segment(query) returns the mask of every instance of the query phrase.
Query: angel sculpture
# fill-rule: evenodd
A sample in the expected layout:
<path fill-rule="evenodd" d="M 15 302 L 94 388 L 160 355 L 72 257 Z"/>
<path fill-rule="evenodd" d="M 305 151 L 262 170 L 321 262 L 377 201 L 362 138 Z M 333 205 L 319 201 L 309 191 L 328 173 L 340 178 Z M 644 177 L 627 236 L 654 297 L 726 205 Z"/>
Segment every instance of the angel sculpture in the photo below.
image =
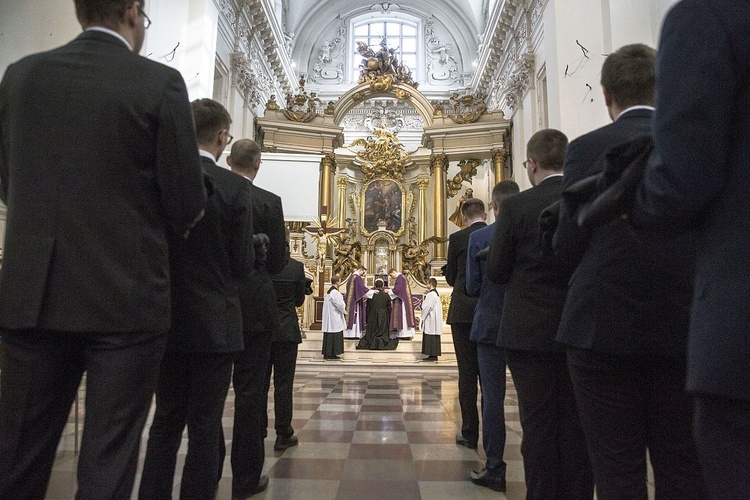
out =
<path fill-rule="evenodd" d="M 334 242 L 339 242 L 335 245 L 334 254 L 334 260 L 332 266 L 332 273 L 344 277 L 349 276 L 361 263 L 362 250 L 360 242 L 354 241 L 347 235 L 342 238 L 334 237 Z"/>
<path fill-rule="evenodd" d="M 428 245 L 431 243 L 444 243 L 448 239 L 435 236 L 426 239 L 418 245 L 417 241 L 412 239 L 408 244 L 401 244 L 396 247 L 400 249 L 402 257 L 403 268 L 411 273 L 418 282 L 424 284 L 428 277 L 428 266 L 426 260 L 429 254 Z"/>

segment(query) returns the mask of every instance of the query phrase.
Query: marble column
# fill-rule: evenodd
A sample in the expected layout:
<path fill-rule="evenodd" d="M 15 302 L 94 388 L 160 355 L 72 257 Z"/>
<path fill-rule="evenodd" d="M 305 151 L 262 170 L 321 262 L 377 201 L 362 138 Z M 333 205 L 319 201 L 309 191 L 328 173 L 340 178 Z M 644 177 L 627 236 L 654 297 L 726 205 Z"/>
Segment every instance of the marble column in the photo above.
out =
<path fill-rule="evenodd" d="M 434 198 L 433 203 L 434 215 L 434 228 L 435 236 L 445 238 L 446 234 L 446 175 L 449 163 L 446 154 L 432 154 L 431 161 L 430 171 L 434 178 Z M 446 256 L 446 243 L 436 243 L 434 259 L 445 260 Z"/>

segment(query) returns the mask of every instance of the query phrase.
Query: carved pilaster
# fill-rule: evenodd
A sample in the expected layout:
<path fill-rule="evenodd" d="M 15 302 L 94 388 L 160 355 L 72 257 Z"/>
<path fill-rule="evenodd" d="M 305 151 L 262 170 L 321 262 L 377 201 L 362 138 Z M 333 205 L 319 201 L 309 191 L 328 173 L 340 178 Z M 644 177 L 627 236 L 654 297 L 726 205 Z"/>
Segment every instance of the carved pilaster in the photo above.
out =
<path fill-rule="evenodd" d="M 433 202 L 434 214 L 434 222 L 435 236 L 443 238 L 446 236 L 446 174 L 448 167 L 448 160 L 446 155 L 442 154 L 435 154 L 431 156 L 430 171 L 434 178 L 435 193 Z M 446 247 L 445 243 L 435 243 L 435 259 L 439 259 L 444 260 L 446 256 Z"/>

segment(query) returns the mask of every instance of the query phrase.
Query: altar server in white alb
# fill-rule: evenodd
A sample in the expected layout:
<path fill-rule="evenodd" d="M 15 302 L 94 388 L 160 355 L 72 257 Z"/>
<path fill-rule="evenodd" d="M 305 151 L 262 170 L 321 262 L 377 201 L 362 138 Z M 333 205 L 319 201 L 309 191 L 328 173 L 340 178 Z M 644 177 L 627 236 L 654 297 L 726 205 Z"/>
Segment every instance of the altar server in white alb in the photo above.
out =
<path fill-rule="evenodd" d="M 427 356 L 423 361 L 436 361 L 441 354 L 441 335 L 443 328 L 443 314 L 442 303 L 437 290 L 437 280 L 434 278 L 429 278 L 428 283 L 428 293 L 424 296 L 422 304 L 422 329 L 423 335 L 422 354 Z"/>
<path fill-rule="evenodd" d="M 325 360 L 337 360 L 344 351 L 343 331 L 346 327 L 345 312 L 346 314 L 346 307 L 343 296 L 338 290 L 340 279 L 339 275 L 334 275 L 331 280 L 331 286 L 324 298 L 322 314 L 322 329 L 324 333 L 322 351 Z"/>

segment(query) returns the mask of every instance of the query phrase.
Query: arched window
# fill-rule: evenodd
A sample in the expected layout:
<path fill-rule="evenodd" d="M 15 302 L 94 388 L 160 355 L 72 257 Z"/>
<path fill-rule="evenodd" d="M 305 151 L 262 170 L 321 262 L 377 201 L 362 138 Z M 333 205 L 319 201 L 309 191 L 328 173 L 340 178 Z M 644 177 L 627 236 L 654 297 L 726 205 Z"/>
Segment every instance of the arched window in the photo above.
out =
<path fill-rule="evenodd" d="M 396 56 L 400 62 L 409 67 L 414 76 L 418 73 L 419 58 L 417 53 L 418 41 L 418 23 L 402 19 L 384 19 L 371 19 L 353 24 L 353 47 L 351 69 L 352 80 L 356 80 L 360 72 L 362 57 L 356 50 L 357 42 L 363 42 L 377 52 L 381 41 L 385 38 L 388 48 L 396 49 Z"/>

